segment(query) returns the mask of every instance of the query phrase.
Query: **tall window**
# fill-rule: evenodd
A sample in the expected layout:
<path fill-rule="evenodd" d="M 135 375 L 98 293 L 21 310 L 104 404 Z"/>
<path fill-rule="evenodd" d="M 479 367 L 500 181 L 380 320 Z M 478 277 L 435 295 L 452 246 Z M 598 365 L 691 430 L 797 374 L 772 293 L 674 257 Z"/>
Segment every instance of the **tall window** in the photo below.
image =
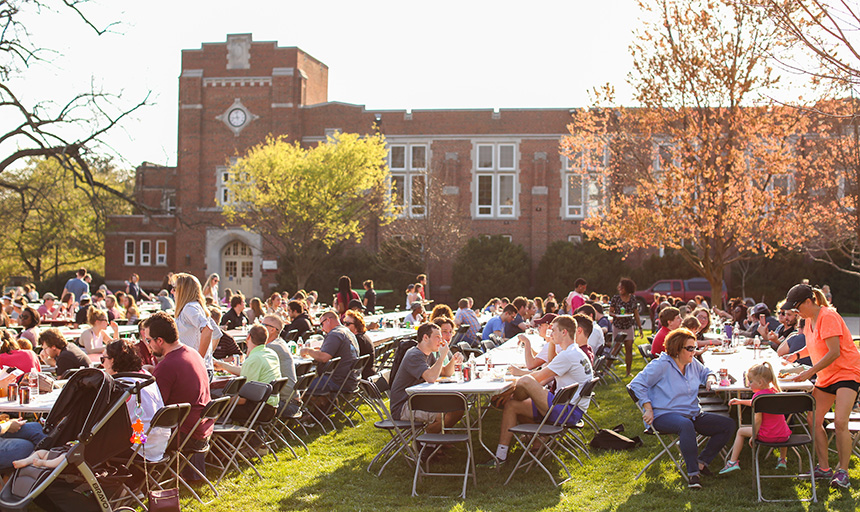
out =
<path fill-rule="evenodd" d="M 142 240 L 140 243 L 140 265 L 145 266 L 151 265 L 151 241 L 147 240 Z"/>
<path fill-rule="evenodd" d="M 512 218 L 516 216 L 517 152 L 516 144 L 506 143 L 483 144 L 479 143 L 476 147 L 475 196 L 475 216 L 479 218 Z"/>
<path fill-rule="evenodd" d="M 423 217 L 427 212 L 427 175 L 428 149 L 426 144 L 400 144 L 390 146 L 389 159 L 389 166 L 391 173 L 391 191 L 395 204 L 401 208 L 401 217 Z"/>
<path fill-rule="evenodd" d="M 602 152 L 598 154 L 591 154 L 587 160 L 578 155 L 571 159 L 565 157 L 563 160 L 564 170 L 562 174 L 563 180 L 562 192 L 563 196 L 563 214 L 564 218 L 580 219 L 586 217 L 604 204 L 604 187 L 601 175 L 597 173 L 598 167 L 605 165 L 605 156 Z M 584 166 L 590 171 L 586 174 L 581 173 Z"/>
<path fill-rule="evenodd" d="M 124 246 L 124 259 L 125 265 L 135 265 L 135 241 L 131 240 L 126 240 Z"/>
<path fill-rule="evenodd" d="M 167 265 L 166 257 L 167 258 L 167 240 L 156 240 L 156 254 L 155 265 Z"/>
<path fill-rule="evenodd" d="M 216 178 L 217 194 L 216 201 L 218 206 L 231 203 L 235 200 L 227 187 L 228 182 L 233 181 L 234 177 L 230 167 L 224 166 L 218 166 L 216 169 Z M 232 157 L 230 160 L 231 165 L 236 163 L 237 159 Z"/>

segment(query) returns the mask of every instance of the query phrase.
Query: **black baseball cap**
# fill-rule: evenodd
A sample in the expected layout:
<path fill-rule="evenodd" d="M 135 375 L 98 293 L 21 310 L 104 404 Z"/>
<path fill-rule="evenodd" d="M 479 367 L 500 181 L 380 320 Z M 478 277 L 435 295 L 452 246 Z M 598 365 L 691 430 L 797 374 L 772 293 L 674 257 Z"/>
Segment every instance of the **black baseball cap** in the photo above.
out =
<path fill-rule="evenodd" d="M 798 284 L 791 288 L 786 295 L 785 304 L 786 309 L 797 309 L 798 305 L 806 300 L 814 297 L 813 289 L 811 286 L 804 284 Z"/>

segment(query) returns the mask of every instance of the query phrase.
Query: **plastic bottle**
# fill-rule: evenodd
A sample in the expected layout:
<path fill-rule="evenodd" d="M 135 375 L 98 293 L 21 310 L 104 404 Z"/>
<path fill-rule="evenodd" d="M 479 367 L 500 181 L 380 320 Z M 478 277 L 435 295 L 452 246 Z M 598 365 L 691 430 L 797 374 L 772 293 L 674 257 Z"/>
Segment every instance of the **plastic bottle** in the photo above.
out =
<path fill-rule="evenodd" d="M 33 397 L 37 396 L 39 393 L 38 379 L 38 375 L 36 371 L 32 371 L 28 374 L 28 378 L 30 390 L 30 396 Z"/>
<path fill-rule="evenodd" d="M 470 378 L 473 379 L 477 379 L 478 377 L 476 370 L 476 362 L 474 358 L 472 358 L 469 363 L 470 367 Z"/>

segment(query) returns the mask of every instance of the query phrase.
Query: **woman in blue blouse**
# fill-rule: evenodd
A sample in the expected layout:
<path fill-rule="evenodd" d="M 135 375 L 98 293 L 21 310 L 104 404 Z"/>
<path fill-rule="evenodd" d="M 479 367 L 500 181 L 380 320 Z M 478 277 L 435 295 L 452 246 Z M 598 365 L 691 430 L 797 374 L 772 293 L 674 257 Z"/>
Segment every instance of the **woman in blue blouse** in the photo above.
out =
<path fill-rule="evenodd" d="M 679 446 L 686 465 L 691 490 L 701 488 L 699 473 L 711 474 L 706 467 L 732 437 L 735 429 L 735 423 L 731 418 L 711 413 L 703 413 L 698 401 L 699 385 L 705 385 L 709 388 L 713 381 L 710 377 L 714 374 L 693 357 L 697 347 L 695 335 L 687 329 L 681 328 L 671 332 L 666 336 L 664 353 L 645 367 L 629 384 L 643 409 L 643 420 L 660 432 L 679 434 Z M 705 448 L 699 455 L 696 440 L 697 434 L 701 434 L 711 437 Z"/>

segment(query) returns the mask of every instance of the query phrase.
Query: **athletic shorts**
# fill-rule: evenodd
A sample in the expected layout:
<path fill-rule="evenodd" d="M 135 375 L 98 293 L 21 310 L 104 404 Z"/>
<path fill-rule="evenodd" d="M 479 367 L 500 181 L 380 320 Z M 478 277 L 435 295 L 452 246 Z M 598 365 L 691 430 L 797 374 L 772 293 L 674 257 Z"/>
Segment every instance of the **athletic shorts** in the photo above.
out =
<path fill-rule="evenodd" d="M 860 389 L 860 382 L 847 380 L 836 382 L 825 387 L 816 386 L 816 390 L 817 389 L 831 395 L 836 395 L 838 389 L 843 388 L 849 388 L 856 392 Z"/>
<path fill-rule="evenodd" d="M 551 406 L 552 411 L 548 420 L 548 424 L 556 422 L 566 418 L 569 413 L 570 417 L 566 421 L 567 425 L 573 426 L 579 422 L 584 414 L 584 412 L 577 407 L 575 409 L 571 414 L 570 410 L 573 406 L 570 404 L 559 404 L 555 406 Z M 539 412 L 533 400 L 532 402 L 533 418 L 538 422 L 542 421 L 544 415 Z M 547 402 L 551 405 L 554 398 L 554 394 L 552 391 L 548 391 Z"/>

